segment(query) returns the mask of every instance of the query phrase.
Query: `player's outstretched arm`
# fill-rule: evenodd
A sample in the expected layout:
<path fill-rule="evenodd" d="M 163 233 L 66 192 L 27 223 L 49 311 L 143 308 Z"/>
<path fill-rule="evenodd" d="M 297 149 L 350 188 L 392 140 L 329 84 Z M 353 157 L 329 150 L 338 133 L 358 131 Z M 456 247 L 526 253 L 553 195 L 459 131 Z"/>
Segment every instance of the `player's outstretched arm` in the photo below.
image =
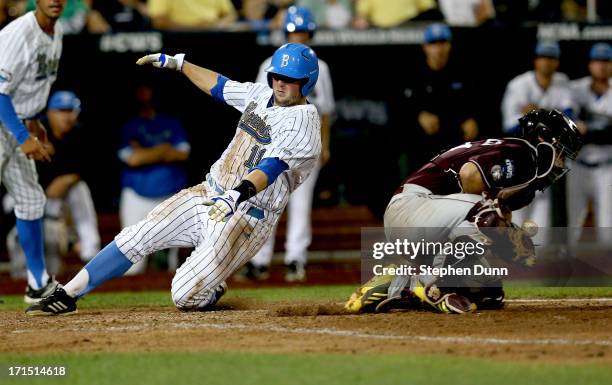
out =
<path fill-rule="evenodd" d="M 168 55 L 161 53 L 155 53 L 139 58 L 136 63 L 138 65 L 152 65 L 158 68 L 165 68 L 175 70 L 181 72 L 187 76 L 196 86 L 209 95 L 211 95 L 211 91 L 217 83 L 219 74 L 215 72 L 188 62 L 184 58 L 186 54 L 178 54 L 174 56 Z"/>

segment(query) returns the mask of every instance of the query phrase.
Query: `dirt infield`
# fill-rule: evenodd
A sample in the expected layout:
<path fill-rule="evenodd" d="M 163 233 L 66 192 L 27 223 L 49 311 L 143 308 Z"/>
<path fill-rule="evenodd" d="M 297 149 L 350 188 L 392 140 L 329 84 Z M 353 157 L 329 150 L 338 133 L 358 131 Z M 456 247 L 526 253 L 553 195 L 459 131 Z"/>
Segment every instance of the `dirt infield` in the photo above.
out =
<path fill-rule="evenodd" d="M 417 311 L 370 315 L 345 315 L 338 304 L 317 302 L 264 304 L 235 298 L 221 303 L 219 311 L 204 313 L 182 313 L 170 307 L 136 308 L 128 310 L 84 310 L 73 316 L 28 318 L 20 312 L 1 312 L 0 316 L 3 332 L 0 336 L 0 352 L 67 352 L 206 351 L 364 353 L 417 352 L 543 362 L 575 362 L 612 363 L 612 299 L 519 301 L 510 301 L 503 310 L 479 312 L 460 316 Z"/>

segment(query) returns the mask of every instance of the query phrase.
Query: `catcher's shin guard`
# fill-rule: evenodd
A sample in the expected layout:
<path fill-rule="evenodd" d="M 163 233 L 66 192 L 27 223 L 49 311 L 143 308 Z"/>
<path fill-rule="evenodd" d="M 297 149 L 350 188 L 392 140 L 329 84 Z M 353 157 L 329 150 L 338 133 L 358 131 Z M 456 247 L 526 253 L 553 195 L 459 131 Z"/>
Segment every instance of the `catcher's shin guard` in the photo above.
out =
<path fill-rule="evenodd" d="M 443 293 L 439 287 L 435 284 L 424 286 L 417 280 L 416 285 L 410 290 L 414 295 L 420 299 L 423 304 L 427 304 L 440 312 L 448 314 L 462 314 L 471 312 L 476 310 L 476 305 L 471 302 L 467 297 L 454 293 Z"/>
<path fill-rule="evenodd" d="M 372 278 L 354 292 L 344 306 L 347 311 L 353 313 L 374 312 L 379 304 L 388 298 L 388 292 L 394 276 L 390 275 L 379 275 Z M 390 265 L 390 267 L 394 267 L 394 265 Z"/>

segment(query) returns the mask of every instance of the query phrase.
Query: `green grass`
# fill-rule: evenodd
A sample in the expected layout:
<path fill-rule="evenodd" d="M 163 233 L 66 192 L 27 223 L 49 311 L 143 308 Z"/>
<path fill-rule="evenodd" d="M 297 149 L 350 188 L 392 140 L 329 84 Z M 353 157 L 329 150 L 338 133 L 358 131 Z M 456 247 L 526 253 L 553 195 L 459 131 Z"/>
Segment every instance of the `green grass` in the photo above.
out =
<path fill-rule="evenodd" d="M 224 299 L 241 298 L 264 302 L 271 302 L 305 300 L 318 300 L 345 301 L 356 287 L 347 285 L 338 285 L 336 286 L 314 286 L 279 288 L 235 289 L 230 289 Z M 93 293 L 79 301 L 79 308 L 84 309 L 107 308 L 156 307 L 173 307 L 169 291 L 149 291 L 142 292 Z M 563 287 L 559 288 L 551 287 L 507 287 L 505 291 L 508 299 L 531 298 L 583 298 L 612 297 L 612 288 L 602 287 Z M 24 310 L 25 306 L 22 295 L 1 296 L 0 310 Z"/>
<path fill-rule="evenodd" d="M 407 354 L 281 354 L 225 352 L 207 352 L 203 353 L 135 353 L 105 354 L 93 353 L 76 355 L 62 354 L 31 355 L 0 354 L 0 366 L 5 373 L 0 373 L 0 384 L 108 384 L 112 385 L 129 384 L 204 384 L 209 385 L 222 384 L 259 385 L 288 384 L 335 384 L 340 385 L 377 384 L 398 384 L 423 385 L 446 384 L 461 385 L 494 384 L 498 385 L 533 384 L 547 385 L 606 384 L 612 376 L 612 367 L 600 365 L 538 364 L 528 363 L 511 364 L 487 361 L 483 359 Z M 37 365 L 46 364 L 67 366 L 70 375 L 64 378 L 21 378 L 13 379 L 6 376 L 6 364 Z"/>

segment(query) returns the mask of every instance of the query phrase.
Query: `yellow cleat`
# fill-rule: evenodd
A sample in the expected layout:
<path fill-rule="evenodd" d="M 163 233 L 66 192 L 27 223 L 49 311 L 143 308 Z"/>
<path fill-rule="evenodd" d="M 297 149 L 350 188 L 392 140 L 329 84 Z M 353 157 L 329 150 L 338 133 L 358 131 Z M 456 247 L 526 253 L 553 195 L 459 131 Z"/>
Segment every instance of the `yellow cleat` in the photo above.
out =
<path fill-rule="evenodd" d="M 357 313 L 374 312 L 378 304 L 387 299 L 388 295 L 388 290 L 394 277 L 391 275 L 382 275 L 378 276 L 375 276 L 354 292 L 344 306 L 347 311 L 353 313 Z M 395 267 L 395 265 L 390 265 L 387 267 Z"/>

